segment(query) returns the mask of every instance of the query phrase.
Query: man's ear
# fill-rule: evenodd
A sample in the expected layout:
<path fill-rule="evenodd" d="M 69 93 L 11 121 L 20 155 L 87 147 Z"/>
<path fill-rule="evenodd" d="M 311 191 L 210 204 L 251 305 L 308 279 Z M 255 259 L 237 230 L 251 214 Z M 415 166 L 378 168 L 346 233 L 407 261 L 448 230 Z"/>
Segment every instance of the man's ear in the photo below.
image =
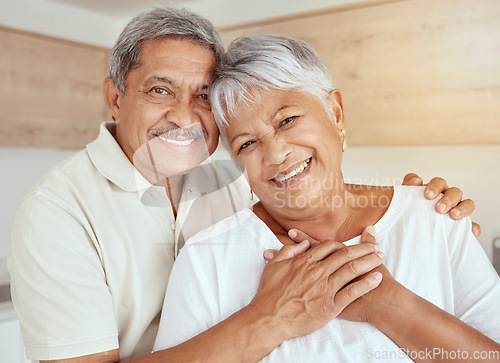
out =
<path fill-rule="evenodd" d="M 105 101 L 112 115 L 112 116 L 116 123 L 119 123 L 120 108 L 121 98 L 123 97 L 118 89 L 110 77 L 108 77 L 104 80 L 103 87 L 103 92 Z"/>
<path fill-rule="evenodd" d="M 346 126 L 343 109 L 343 105 L 342 96 L 338 89 L 334 89 L 330 94 L 330 99 L 332 110 L 332 122 L 341 130 L 345 130 Z"/>

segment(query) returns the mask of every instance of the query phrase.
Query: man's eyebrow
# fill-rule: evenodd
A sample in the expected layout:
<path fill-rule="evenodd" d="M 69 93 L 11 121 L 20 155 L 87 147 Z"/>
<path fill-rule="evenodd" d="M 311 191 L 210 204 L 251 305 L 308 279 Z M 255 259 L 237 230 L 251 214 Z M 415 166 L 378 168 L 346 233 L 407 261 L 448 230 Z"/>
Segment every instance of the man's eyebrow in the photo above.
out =
<path fill-rule="evenodd" d="M 173 85 L 173 81 L 166 77 L 154 75 L 146 79 L 143 83 L 146 86 L 156 82 L 166 84 Z"/>

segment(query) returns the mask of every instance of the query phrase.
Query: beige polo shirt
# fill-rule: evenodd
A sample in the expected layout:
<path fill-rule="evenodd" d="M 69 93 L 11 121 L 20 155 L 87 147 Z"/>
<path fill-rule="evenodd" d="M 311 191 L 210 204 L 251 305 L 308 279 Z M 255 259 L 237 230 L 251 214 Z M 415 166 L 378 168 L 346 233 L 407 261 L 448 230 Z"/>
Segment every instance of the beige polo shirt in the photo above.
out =
<path fill-rule="evenodd" d="M 202 229 L 250 205 L 250 190 L 244 176 L 229 160 L 228 154 L 218 150 L 213 157 L 187 176 L 176 220 L 164 188 L 151 185 L 137 172 L 114 139 L 115 123 L 102 123 L 98 138 L 84 149 L 51 169 L 34 187 L 22 201 L 17 212 L 13 228 L 11 253 L 8 258 L 14 307 L 19 317 L 28 359 L 47 360 L 70 358 L 119 348 L 121 359 L 128 359 L 147 354 L 151 351 L 157 331 L 160 313 L 169 276 L 177 251 L 187 239 Z"/>

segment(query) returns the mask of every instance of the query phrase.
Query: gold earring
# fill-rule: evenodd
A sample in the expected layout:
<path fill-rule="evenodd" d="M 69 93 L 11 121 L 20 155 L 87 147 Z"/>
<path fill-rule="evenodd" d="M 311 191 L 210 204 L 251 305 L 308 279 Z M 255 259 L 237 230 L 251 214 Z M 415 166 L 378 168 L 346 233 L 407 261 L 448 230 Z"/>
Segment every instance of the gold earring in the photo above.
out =
<path fill-rule="evenodd" d="M 342 136 L 343 134 L 342 147 L 342 152 L 345 152 L 346 148 L 347 140 L 345 130 L 341 130 Z"/>
<path fill-rule="evenodd" d="M 254 198 L 253 190 L 250 188 L 250 199 L 253 200 Z"/>

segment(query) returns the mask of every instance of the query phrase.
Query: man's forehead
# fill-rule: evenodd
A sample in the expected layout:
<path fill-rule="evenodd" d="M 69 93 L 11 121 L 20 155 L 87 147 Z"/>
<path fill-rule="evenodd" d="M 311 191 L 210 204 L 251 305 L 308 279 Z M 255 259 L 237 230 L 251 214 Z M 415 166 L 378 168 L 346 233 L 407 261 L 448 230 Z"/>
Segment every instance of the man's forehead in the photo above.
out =
<path fill-rule="evenodd" d="M 215 64 L 215 55 L 211 50 L 191 42 L 183 41 L 181 45 L 175 48 L 175 43 L 167 42 L 162 42 L 163 44 L 152 43 L 148 46 L 142 49 L 138 66 L 133 71 L 144 86 L 167 85 L 170 87 L 180 87 L 187 86 L 198 89 L 207 89 L 210 82 Z"/>

